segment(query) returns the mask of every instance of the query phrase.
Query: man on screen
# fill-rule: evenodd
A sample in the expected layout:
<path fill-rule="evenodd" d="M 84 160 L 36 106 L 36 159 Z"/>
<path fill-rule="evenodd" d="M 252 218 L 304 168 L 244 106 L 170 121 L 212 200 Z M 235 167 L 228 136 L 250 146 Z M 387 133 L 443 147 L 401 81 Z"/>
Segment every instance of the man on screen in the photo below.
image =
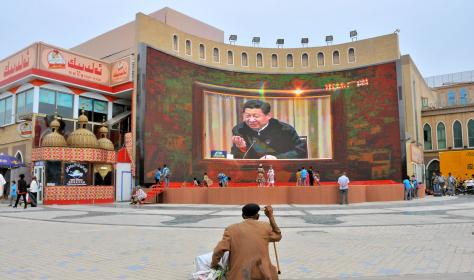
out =
<path fill-rule="evenodd" d="M 259 100 L 248 100 L 243 107 L 243 122 L 235 126 L 232 130 L 233 135 L 232 138 L 233 145 L 231 149 L 234 158 L 243 159 L 291 159 L 304 158 L 306 151 L 305 145 L 300 139 L 294 128 L 288 124 L 284 123 L 272 118 L 271 107 L 269 103 Z"/>

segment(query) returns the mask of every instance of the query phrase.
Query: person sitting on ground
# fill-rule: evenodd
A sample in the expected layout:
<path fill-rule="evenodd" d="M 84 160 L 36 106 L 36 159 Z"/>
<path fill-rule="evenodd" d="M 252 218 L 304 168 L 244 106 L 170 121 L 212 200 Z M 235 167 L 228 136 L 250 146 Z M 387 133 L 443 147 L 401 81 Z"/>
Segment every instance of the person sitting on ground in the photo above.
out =
<path fill-rule="evenodd" d="M 143 191 L 141 187 L 139 187 L 139 186 L 135 188 L 134 194 L 132 194 L 132 197 L 131 204 L 142 204 L 146 198 L 147 196 L 147 194 Z"/>
<path fill-rule="evenodd" d="M 203 186 L 207 187 L 211 187 L 213 184 L 212 178 L 211 180 L 208 175 L 206 174 L 208 173 L 204 173 L 203 180 Z"/>
<path fill-rule="evenodd" d="M 200 182 L 195 176 L 193 179 L 193 186 L 198 187 L 200 186 Z"/>
<path fill-rule="evenodd" d="M 211 266 L 214 270 L 218 268 L 218 264 L 225 252 L 229 251 L 229 269 L 226 275 L 226 279 L 230 280 L 253 279 L 278 279 L 277 269 L 271 263 L 268 246 L 269 242 L 276 242 L 280 241 L 282 237 L 281 232 L 275 221 L 273 214 L 273 210 L 271 206 L 265 206 L 265 215 L 269 218 L 269 223 L 258 221 L 259 217 L 260 206 L 253 203 L 245 205 L 242 209 L 242 216 L 244 220 L 241 222 L 230 226 L 225 229 L 222 240 L 218 243 L 213 252 Z"/>

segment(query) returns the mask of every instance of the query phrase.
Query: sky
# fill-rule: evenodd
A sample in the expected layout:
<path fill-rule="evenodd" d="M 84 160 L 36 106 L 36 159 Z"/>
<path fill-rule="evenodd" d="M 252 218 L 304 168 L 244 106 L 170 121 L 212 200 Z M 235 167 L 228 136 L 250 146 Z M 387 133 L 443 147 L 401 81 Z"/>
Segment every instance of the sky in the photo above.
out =
<path fill-rule="evenodd" d="M 409 54 L 424 77 L 464 71 L 474 70 L 474 34 L 472 29 L 474 13 L 474 0 L 400 0 L 396 1 L 380 0 L 333 0 L 329 1 L 309 0 L 237 0 L 183 0 L 179 1 L 137 0 L 17 0 L 13 1 L 2 1 L 0 23 L 0 61 L 36 41 L 40 41 L 64 48 L 70 48 L 121 25 L 134 20 L 136 12 L 151 13 L 166 6 L 225 31 L 226 41 L 230 34 L 238 35 L 237 45 L 251 45 L 251 38 L 255 36 L 261 37 L 260 47 L 275 47 L 276 38 L 285 38 L 285 47 L 299 47 L 301 38 L 309 37 L 309 46 L 325 46 L 325 35 L 334 35 L 334 44 L 349 42 L 349 31 L 358 30 L 358 40 L 389 34 L 399 29 L 400 54 Z"/>

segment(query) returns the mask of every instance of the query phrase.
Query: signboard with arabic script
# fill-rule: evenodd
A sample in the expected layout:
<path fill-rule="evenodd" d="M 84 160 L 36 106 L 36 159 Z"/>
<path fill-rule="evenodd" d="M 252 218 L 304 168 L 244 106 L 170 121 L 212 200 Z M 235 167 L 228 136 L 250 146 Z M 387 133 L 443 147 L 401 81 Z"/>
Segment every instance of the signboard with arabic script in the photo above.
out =
<path fill-rule="evenodd" d="M 60 49 L 41 44 L 40 47 L 40 69 L 56 73 L 87 81 L 101 84 L 109 86 L 110 80 L 110 74 L 109 65 L 105 62 L 99 60 L 95 60 Z"/>
<path fill-rule="evenodd" d="M 0 81 L 7 79 L 25 71 L 31 69 L 35 66 L 36 62 L 36 44 L 35 44 L 11 56 L 0 62 Z"/>
<path fill-rule="evenodd" d="M 132 77 L 131 76 L 132 71 L 131 70 L 131 56 L 124 58 L 112 63 L 111 70 L 111 84 L 112 86 L 126 82 L 127 82 L 131 81 Z"/>

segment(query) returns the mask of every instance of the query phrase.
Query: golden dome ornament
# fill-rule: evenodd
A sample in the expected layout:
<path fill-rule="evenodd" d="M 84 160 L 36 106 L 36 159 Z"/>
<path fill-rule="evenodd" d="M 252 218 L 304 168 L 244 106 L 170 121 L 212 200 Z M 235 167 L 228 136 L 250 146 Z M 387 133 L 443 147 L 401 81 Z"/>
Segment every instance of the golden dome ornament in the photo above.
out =
<path fill-rule="evenodd" d="M 93 132 L 87 129 L 88 119 L 86 115 L 84 110 L 82 110 L 82 115 L 78 119 L 78 123 L 79 127 L 75 131 L 71 133 L 67 139 L 67 143 L 69 147 L 82 148 L 98 148 L 98 142 L 96 137 Z"/>
<path fill-rule="evenodd" d="M 107 138 L 108 133 L 109 131 L 105 123 L 105 119 L 104 117 L 102 126 L 99 130 L 99 137 L 98 142 L 99 148 L 112 151 L 114 150 L 114 146 L 110 139 Z"/>
<path fill-rule="evenodd" d="M 44 147 L 66 147 L 67 143 L 63 135 L 61 135 L 58 131 L 60 127 L 60 123 L 58 119 L 57 115 L 55 115 L 54 119 L 50 124 L 50 125 L 52 132 L 44 136 L 41 142 L 41 146 Z"/>

